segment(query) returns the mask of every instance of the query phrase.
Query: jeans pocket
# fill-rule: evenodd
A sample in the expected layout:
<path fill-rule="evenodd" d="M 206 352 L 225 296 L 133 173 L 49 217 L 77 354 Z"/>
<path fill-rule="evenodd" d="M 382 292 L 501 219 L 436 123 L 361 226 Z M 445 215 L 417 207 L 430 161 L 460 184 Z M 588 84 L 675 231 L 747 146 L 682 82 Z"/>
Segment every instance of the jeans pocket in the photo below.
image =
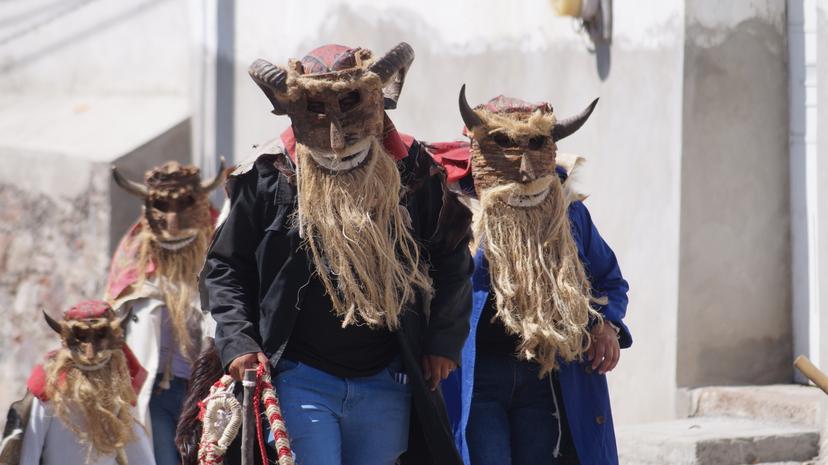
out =
<path fill-rule="evenodd" d="M 274 370 L 277 375 L 296 369 L 300 363 L 283 357 L 282 356 L 277 363 Z"/>

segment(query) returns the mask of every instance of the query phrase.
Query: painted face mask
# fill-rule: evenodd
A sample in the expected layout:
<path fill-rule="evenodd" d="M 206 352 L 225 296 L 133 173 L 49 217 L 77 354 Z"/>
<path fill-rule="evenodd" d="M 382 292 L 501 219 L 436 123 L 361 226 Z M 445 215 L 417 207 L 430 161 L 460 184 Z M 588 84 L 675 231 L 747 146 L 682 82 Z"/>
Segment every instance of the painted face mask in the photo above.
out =
<path fill-rule="evenodd" d="M 468 104 L 463 85 L 459 100 L 460 111 L 471 140 L 471 156 L 472 170 L 475 186 L 479 192 L 497 187 L 512 185 L 514 191 L 505 201 L 513 207 L 533 207 L 542 203 L 548 194 L 551 182 L 555 179 L 556 143 L 579 129 L 589 117 L 597 103 L 597 99 L 578 115 L 558 122 L 549 103 L 532 104 L 518 99 L 499 96 L 473 109 Z"/>
<path fill-rule="evenodd" d="M 395 108 L 409 67 L 414 59 L 413 49 L 407 43 L 401 43 L 377 60 L 370 50 L 333 45 L 319 47 L 300 60 L 290 60 L 286 69 L 261 59 L 255 61 L 249 68 L 249 74 L 273 105 L 273 113 L 279 115 L 287 114 L 290 118 L 297 143 L 307 148 L 312 158 L 320 167 L 332 172 L 344 173 L 365 166 L 373 154 L 372 146 L 382 137 L 385 115 L 384 110 Z"/>
<path fill-rule="evenodd" d="M 192 165 L 182 165 L 172 160 L 147 172 L 144 185 L 124 178 L 113 166 L 113 176 L 117 184 L 128 192 L 144 199 L 144 213 L 143 222 L 153 237 L 154 242 L 159 248 L 170 251 L 176 251 L 184 248 L 193 243 L 204 229 L 213 227 L 208 196 L 210 191 L 222 185 L 225 170 L 223 160 L 218 175 L 212 180 L 202 183 L 199 169 Z"/>
<path fill-rule="evenodd" d="M 101 301 L 85 301 L 74 306 L 65 312 L 64 317 L 59 323 L 44 312 L 44 316 L 49 326 L 60 335 L 63 345 L 69 352 L 73 361 L 78 368 L 85 371 L 92 371 L 100 369 L 108 363 L 114 352 L 122 350 L 124 342 L 122 324 L 126 317 L 116 318 L 114 312 L 109 305 Z"/>

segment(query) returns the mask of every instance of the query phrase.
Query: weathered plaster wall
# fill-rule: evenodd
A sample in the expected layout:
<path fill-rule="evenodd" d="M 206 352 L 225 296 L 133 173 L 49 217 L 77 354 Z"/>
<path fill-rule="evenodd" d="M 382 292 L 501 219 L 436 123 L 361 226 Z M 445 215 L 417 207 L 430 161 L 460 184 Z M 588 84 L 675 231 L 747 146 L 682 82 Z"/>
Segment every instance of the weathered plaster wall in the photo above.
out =
<path fill-rule="evenodd" d="M 681 250 L 679 290 L 678 385 L 786 383 L 791 381 L 791 312 L 787 55 L 785 2 L 781 0 L 756 0 L 737 2 L 698 0 L 686 3 L 681 186 Z"/>
<path fill-rule="evenodd" d="M 818 195 L 817 202 L 818 227 L 820 241 L 818 251 L 819 270 L 817 283 L 819 287 L 818 293 L 820 297 L 820 352 L 819 363 L 824 371 L 828 366 L 828 244 L 826 240 L 828 232 L 828 159 L 826 155 L 828 151 L 828 2 L 822 1 L 816 1 L 817 17 L 817 43 L 816 47 L 817 57 L 817 70 L 815 78 L 817 82 L 817 106 L 814 110 L 816 114 L 816 123 L 817 163 L 818 169 L 816 186 Z"/>
<path fill-rule="evenodd" d="M 628 320 L 637 341 L 611 377 L 614 406 L 619 422 L 645 421 L 672 417 L 675 386 L 675 344 L 677 293 L 683 34 L 684 1 L 615 1 L 615 40 L 608 56 L 603 55 L 599 63 L 582 36 L 573 31 L 571 20 L 555 17 L 548 1 L 506 2 L 491 0 L 471 2 L 420 1 L 285 2 L 248 1 L 236 3 L 235 156 L 242 159 L 251 146 L 278 135 L 289 123 L 288 118 L 272 116 L 267 101 L 246 74 L 246 68 L 255 58 L 264 57 L 281 64 L 319 45 L 331 42 L 365 46 L 381 53 L 403 40 L 411 43 L 417 55 L 406 82 L 398 109 L 390 113 L 399 128 L 427 140 L 458 139 L 462 125 L 456 105 L 460 85 L 466 82 L 471 102 L 481 102 L 501 93 L 530 100 L 549 100 L 561 115 L 578 112 L 596 95 L 602 99 L 593 117 L 581 131 L 561 144 L 561 150 L 583 154 L 589 161 L 583 171 L 582 186 L 592 195 L 587 203 L 600 230 L 618 254 L 624 272 L 632 287 Z"/>

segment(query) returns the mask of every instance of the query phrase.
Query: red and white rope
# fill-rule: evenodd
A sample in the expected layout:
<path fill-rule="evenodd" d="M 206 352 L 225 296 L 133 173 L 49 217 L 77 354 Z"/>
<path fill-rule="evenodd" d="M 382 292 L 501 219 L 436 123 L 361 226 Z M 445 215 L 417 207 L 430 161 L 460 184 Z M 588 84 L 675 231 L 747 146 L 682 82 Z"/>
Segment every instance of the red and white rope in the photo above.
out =
<path fill-rule="evenodd" d="M 225 375 L 211 388 L 209 396 L 203 402 L 202 409 L 203 430 L 198 455 L 199 465 L 222 465 L 227 448 L 237 435 L 241 425 L 242 415 L 242 407 L 233 395 L 233 380 L 229 375 Z M 260 418 L 261 404 L 265 406 L 265 414 L 274 437 L 279 465 L 295 465 L 285 422 L 282 416 L 279 402 L 271 382 L 271 377 L 262 364 L 257 369 L 257 377 L 253 402 L 256 419 Z M 263 428 L 260 421 L 256 421 L 256 431 L 262 462 L 267 463 Z"/>

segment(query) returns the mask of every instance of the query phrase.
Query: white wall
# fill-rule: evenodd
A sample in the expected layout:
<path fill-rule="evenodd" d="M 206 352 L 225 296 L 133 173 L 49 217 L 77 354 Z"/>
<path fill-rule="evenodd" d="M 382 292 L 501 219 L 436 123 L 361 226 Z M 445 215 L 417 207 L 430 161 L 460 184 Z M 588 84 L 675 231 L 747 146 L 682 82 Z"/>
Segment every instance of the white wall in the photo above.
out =
<path fill-rule="evenodd" d="M 246 74 L 247 65 L 260 56 L 281 64 L 324 43 L 367 46 L 380 54 L 400 41 L 408 41 L 417 53 L 397 110 L 390 113 L 399 129 L 427 140 L 457 139 L 462 125 L 456 104 L 460 84 L 467 83 L 469 101 L 476 104 L 501 93 L 530 100 L 547 100 L 563 115 L 575 114 L 597 95 L 602 100 L 591 120 L 580 132 L 561 144 L 561 150 L 580 153 L 588 158 L 582 185 L 592 196 L 587 202 L 603 235 L 615 249 L 632 288 L 628 320 L 636 341 L 610 379 L 617 420 L 622 423 L 663 419 L 673 416 L 675 391 L 682 79 L 684 4 L 681 0 L 615 0 L 615 35 L 608 62 L 608 75 L 601 81 L 596 56 L 589 53 L 584 37 L 573 31 L 571 20 L 555 17 L 548 0 L 452 2 L 440 1 L 313 1 L 269 2 L 261 0 L 236 3 L 235 156 L 242 159 L 250 146 L 278 135 L 290 120 L 270 115 L 268 102 Z"/>
<path fill-rule="evenodd" d="M 0 93 L 72 94 L 109 94 L 116 93 L 187 94 L 190 76 L 190 19 L 186 0 L 7 0 L 0 3 Z"/>

